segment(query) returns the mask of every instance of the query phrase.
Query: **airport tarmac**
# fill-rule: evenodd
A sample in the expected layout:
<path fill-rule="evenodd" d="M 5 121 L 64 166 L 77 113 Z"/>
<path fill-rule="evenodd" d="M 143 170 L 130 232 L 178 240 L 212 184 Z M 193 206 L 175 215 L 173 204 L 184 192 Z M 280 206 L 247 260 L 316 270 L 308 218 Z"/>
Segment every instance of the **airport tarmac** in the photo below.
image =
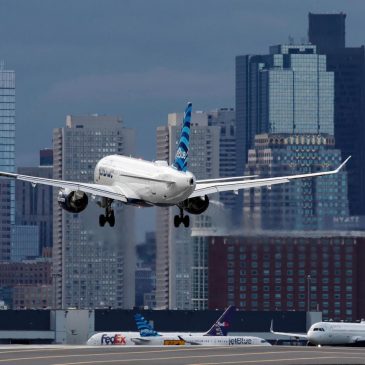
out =
<path fill-rule="evenodd" d="M 365 348 L 324 347 L 320 348 L 312 347 L 290 346 L 256 347 L 178 347 L 116 347 L 60 346 L 45 345 L 41 346 L 9 345 L 0 345 L 0 364 L 13 365 L 75 365 L 98 364 L 131 364 L 136 365 L 140 364 L 159 365 L 169 364 L 180 365 L 207 365 L 230 364 L 365 364 Z"/>

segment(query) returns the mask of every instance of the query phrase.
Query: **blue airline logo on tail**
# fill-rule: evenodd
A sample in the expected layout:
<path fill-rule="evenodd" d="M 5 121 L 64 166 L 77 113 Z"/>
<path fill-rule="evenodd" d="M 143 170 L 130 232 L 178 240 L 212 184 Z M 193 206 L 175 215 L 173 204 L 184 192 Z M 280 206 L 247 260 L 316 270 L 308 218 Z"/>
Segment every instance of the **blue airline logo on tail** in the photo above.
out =
<path fill-rule="evenodd" d="M 172 165 L 175 168 L 179 171 L 186 171 L 187 169 L 188 153 L 189 149 L 190 137 L 190 127 L 192 108 L 192 104 L 190 101 L 187 105 L 184 115 L 183 125 L 182 127 L 181 134 L 177 150 L 174 161 Z"/>
<path fill-rule="evenodd" d="M 135 318 L 136 323 L 137 327 L 140 332 L 141 337 L 147 337 L 156 336 L 160 336 L 160 334 L 154 330 L 152 326 L 150 324 L 143 316 L 139 314 L 135 314 L 134 318 Z"/>

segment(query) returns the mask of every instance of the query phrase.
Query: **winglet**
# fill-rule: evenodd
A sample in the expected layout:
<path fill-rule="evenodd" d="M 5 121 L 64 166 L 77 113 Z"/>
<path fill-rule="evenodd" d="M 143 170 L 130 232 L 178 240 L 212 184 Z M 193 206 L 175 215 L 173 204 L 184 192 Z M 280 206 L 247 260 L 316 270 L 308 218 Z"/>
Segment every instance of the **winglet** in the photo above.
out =
<path fill-rule="evenodd" d="M 271 320 L 270 331 L 272 333 L 274 333 L 273 326 L 273 319 Z"/>
<path fill-rule="evenodd" d="M 351 157 L 350 155 L 335 171 L 337 173 L 344 167 Z"/>
<path fill-rule="evenodd" d="M 187 171 L 187 163 L 189 150 L 190 136 L 190 127 L 192 108 L 192 103 L 189 101 L 185 110 L 182 128 L 179 142 L 174 161 L 172 166 L 179 171 Z"/>

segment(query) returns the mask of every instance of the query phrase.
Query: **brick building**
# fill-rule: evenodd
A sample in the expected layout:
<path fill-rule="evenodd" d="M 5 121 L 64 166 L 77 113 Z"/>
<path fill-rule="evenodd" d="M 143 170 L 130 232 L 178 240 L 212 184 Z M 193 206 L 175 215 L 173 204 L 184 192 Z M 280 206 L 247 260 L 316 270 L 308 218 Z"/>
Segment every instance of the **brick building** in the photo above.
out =
<path fill-rule="evenodd" d="M 7 305 L 13 309 L 22 309 L 29 308 L 33 309 L 50 307 L 52 303 L 52 277 L 51 273 L 52 263 L 50 258 L 41 258 L 33 260 L 25 260 L 21 262 L 0 262 L 0 299 L 4 301 Z"/>
<path fill-rule="evenodd" d="M 296 310 L 294 311 L 315 310 L 323 311 L 323 319 L 346 320 L 357 320 L 365 317 L 365 289 L 363 285 L 365 277 L 365 232 L 296 232 L 281 234 L 271 231 L 261 234 L 249 235 L 242 237 L 210 237 L 208 253 L 208 308 L 223 308 L 230 304 L 236 305 L 239 309 L 251 311 Z"/>

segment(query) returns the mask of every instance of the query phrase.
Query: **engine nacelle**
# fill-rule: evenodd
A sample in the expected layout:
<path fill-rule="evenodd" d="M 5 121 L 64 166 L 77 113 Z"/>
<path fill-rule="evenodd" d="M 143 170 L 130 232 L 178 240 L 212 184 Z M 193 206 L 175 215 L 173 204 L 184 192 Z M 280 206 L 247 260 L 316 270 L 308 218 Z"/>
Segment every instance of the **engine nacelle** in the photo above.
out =
<path fill-rule="evenodd" d="M 88 197 L 86 193 L 79 191 L 72 191 L 64 189 L 61 189 L 58 194 L 58 203 L 62 208 L 68 212 L 75 213 L 79 213 L 81 212 L 87 207 L 88 203 Z"/>
<path fill-rule="evenodd" d="M 179 208 L 181 208 L 191 214 L 195 214 L 197 215 L 201 214 L 208 208 L 209 204 L 209 199 L 207 195 L 203 196 L 205 197 L 196 197 L 187 199 L 178 204 Z"/>

